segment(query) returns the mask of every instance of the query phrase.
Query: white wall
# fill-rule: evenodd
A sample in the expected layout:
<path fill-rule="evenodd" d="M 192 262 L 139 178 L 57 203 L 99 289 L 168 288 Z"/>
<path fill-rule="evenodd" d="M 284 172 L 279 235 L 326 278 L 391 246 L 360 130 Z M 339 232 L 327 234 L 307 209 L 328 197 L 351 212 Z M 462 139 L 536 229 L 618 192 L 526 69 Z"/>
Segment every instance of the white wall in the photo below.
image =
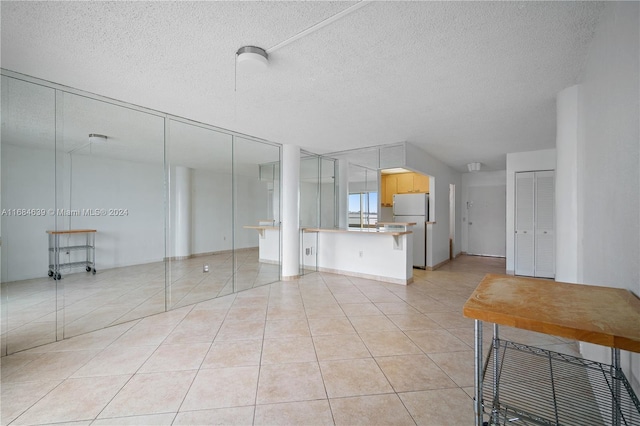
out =
<path fill-rule="evenodd" d="M 192 254 L 199 254 L 230 250 L 234 248 L 234 241 L 237 249 L 258 247 L 258 232 L 253 229 L 245 229 L 244 226 L 256 226 L 260 220 L 273 219 L 273 212 L 269 211 L 269 182 L 258 180 L 257 165 L 255 174 L 251 174 L 251 170 L 244 170 L 242 174 L 235 174 L 236 207 L 232 209 L 232 175 L 228 173 L 219 173 L 211 170 L 197 169 L 193 170 L 192 197 Z"/>
<path fill-rule="evenodd" d="M 320 183 L 320 223 L 323 228 L 331 228 L 336 227 L 336 188 L 334 182 L 327 183 Z"/>
<path fill-rule="evenodd" d="M 579 126 L 578 107 L 580 87 L 576 84 L 560 92 L 557 97 L 556 175 L 555 188 L 556 245 L 555 249 L 556 257 L 556 268 L 555 277 L 557 281 L 578 283 L 578 254 L 581 242 L 578 230 L 578 171 L 578 159 L 583 153 L 583 148 L 579 145 L 578 130 Z"/>
<path fill-rule="evenodd" d="M 555 170 L 556 164 L 556 149 L 547 149 L 545 150 L 533 151 L 507 154 L 506 185 L 506 270 L 508 274 L 514 274 L 515 238 L 515 172 L 543 170 Z"/>
<path fill-rule="evenodd" d="M 435 220 L 435 224 L 428 227 L 432 231 L 428 238 L 432 245 L 427 248 L 427 266 L 432 267 L 449 259 L 449 184 L 455 184 L 458 189 L 461 185 L 461 174 L 447 165 L 436 159 L 414 145 L 406 143 L 406 167 L 416 171 L 433 177 L 430 181 L 431 188 L 430 195 L 430 210 L 435 209 L 435 214 L 430 217 L 430 222 Z M 456 191 L 456 210 L 455 238 L 454 247 L 461 247 L 460 239 L 461 233 L 461 191 Z"/>
<path fill-rule="evenodd" d="M 127 209 L 124 216 L 70 216 L 59 218 L 58 225 L 61 229 L 97 229 L 96 240 L 96 266 L 98 270 L 120 266 L 158 261 L 162 261 L 164 254 L 164 174 L 162 165 L 144 164 L 83 155 L 73 155 L 73 179 L 69 182 L 69 157 L 64 157 L 65 170 L 58 175 L 63 182 L 60 187 L 62 194 L 56 207 L 54 186 L 55 176 L 53 150 L 37 150 L 29 148 L 3 144 L 2 170 L 5 187 L 3 194 L 3 208 L 86 209 Z M 46 230 L 54 229 L 56 219 L 48 213 L 46 217 L 3 217 L 3 262 L 3 281 L 21 280 L 46 276 L 48 268 L 48 242 Z M 62 256 L 61 261 L 79 260 L 76 253 Z M 73 244 L 75 240 L 63 238 L 61 244 Z"/>
<path fill-rule="evenodd" d="M 258 168 L 256 164 L 255 171 L 255 175 L 241 174 L 235 174 L 234 179 L 235 206 L 234 211 L 234 248 L 237 249 L 258 247 L 258 234 L 256 230 L 252 229 L 245 229 L 244 226 L 248 225 L 253 226 L 258 225 L 260 220 L 272 219 L 273 214 L 269 210 L 269 204 L 268 200 L 269 194 L 268 188 L 269 186 L 268 182 L 260 181 L 257 174 Z M 209 196 L 207 193 L 203 196 Z"/>
<path fill-rule="evenodd" d="M 50 209 L 55 207 L 55 165 L 53 160 L 54 150 L 33 149 L 11 145 L 3 140 L 2 147 L 2 209 Z M 45 231 L 55 229 L 55 217 L 47 214 L 43 216 L 17 216 L 5 215 L 2 219 L 2 282 L 12 281 L 46 276 L 48 269 L 48 236 Z"/>
<path fill-rule="evenodd" d="M 337 179 L 338 177 L 337 193 L 337 209 L 338 221 L 337 226 L 340 228 L 348 228 L 348 203 L 349 191 L 348 160 L 344 158 L 337 160 L 338 168 Z"/>
<path fill-rule="evenodd" d="M 96 229 L 96 262 L 98 270 L 159 261 L 165 257 L 164 227 L 165 202 L 163 165 L 124 161 L 92 156 L 74 154 L 71 170 L 67 157 L 64 162 L 65 171 L 59 175 L 64 177 L 63 191 L 58 208 L 73 209 L 127 209 L 127 215 L 100 217 L 82 216 L 64 217 L 59 222 L 59 227 Z M 234 238 L 231 199 L 231 175 L 204 170 L 194 170 L 192 188 L 192 254 L 205 253 L 232 249 Z M 32 149 L 3 143 L 2 170 L 4 187 L 3 208 L 55 208 L 53 151 Z M 55 228 L 55 217 L 49 215 L 42 217 L 3 217 L 3 282 L 44 277 L 48 269 L 48 243 L 46 230 Z M 269 218 L 272 214 L 267 211 L 267 182 L 259 181 L 257 176 L 236 175 L 237 195 L 235 226 L 236 248 L 258 247 L 258 233 L 254 230 L 245 230 L 243 225 L 257 225 L 259 220 Z M 75 260 L 70 257 L 61 261 Z"/>
<path fill-rule="evenodd" d="M 219 173 L 209 170 L 197 169 L 193 171 L 192 196 L 192 254 L 198 254 L 229 250 L 233 248 L 232 195 L 232 175 L 227 173 Z M 257 223 L 247 223 L 247 225 L 257 225 Z"/>
<path fill-rule="evenodd" d="M 317 182 L 300 182 L 299 196 L 300 208 L 299 217 L 301 226 L 306 227 L 318 227 L 318 190 L 319 190 Z"/>
<path fill-rule="evenodd" d="M 70 209 L 97 208 L 110 209 L 114 208 L 127 209 L 126 216 L 98 217 L 83 216 L 67 218 L 69 229 L 96 229 L 96 266 L 98 270 L 131 265 L 162 261 L 165 253 L 164 246 L 164 172 L 162 164 L 151 164 L 118 160 L 87 155 L 74 155 L 73 160 L 71 180 L 71 200 L 65 197 L 65 207 Z"/>
<path fill-rule="evenodd" d="M 579 199 L 579 232 L 582 242 L 578 260 L 580 282 L 625 288 L 640 295 L 640 167 L 639 81 L 640 43 L 640 2 L 612 2 L 607 3 L 590 47 L 581 83 L 579 136 L 584 155 L 578 157 L 578 189 L 582 189 Z M 640 392 L 640 355 L 625 353 L 622 362 L 628 376 L 632 376 L 636 391 Z M 591 345 L 583 345 L 583 354 L 590 358 L 608 360 L 608 349 Z"/>
<path fill-rule="evenodd" d="M 493 194 L 497 191 L 503 194 L 506 190 L 506 170 L 499 171 L 463 173 L 461 179 L 461 205 L 462 223 L 461 248 L 463 252 L 468 252 L 468 202 L 472 200 L 469 197 L 469 188 L 476 188 L 480 187 L 488 189 L 488 194 Z M 496 256 L 506 256 L 505 232 L 506 224 L 506 207 L 504 202 L 499 202 L 494 199 L 485 200 L 489 208 L 495 210 L 493 217 L 496 222 L 502 229 L 498 232 L 489 230 L 485 233 L 487 251 L 481 254 Z"/>

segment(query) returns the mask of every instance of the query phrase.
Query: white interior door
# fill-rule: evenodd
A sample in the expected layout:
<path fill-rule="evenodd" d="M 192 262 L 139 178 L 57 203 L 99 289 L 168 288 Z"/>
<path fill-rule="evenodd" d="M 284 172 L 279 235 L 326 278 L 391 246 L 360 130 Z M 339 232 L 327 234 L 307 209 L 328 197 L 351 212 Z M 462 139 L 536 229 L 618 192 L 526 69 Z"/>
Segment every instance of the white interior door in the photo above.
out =
<path fill-rule="evenodd" d="M 535 271 L 534 228 L 535 175 L 534 172 L 522 172 L 516 174 L 516 191 L 515 238 L 515 275 L 534 276 Z"/>
<path fill-rule="evenodd" d="M 554 208 L 555 196 L 554 171 L 541 171 L 537 172 L 526 172 L 516 173 L 515 258 L 515 274 L 529 276 L 551 278 L 555 277 L 555 225 Z"/>
<path fill-rule="evenodd" d="M 554 171 L 545 171 L 543 172 L 536 172 L 535 181 L 535 276 L 540 277 L 553 278 L 555 275 L 555 235 L 554 228 L 555 224 L 554 211 L 555 194 L 554 187 Z"/>
<path fill-rule="evenodd" d="M 484 186 L 468 187 L 468 253 L 476 255 L 499 256 L 504 257 L 506 253 L 506 232 L 505 228 L 506 218 L 506 184 L 496 186 Z"/>

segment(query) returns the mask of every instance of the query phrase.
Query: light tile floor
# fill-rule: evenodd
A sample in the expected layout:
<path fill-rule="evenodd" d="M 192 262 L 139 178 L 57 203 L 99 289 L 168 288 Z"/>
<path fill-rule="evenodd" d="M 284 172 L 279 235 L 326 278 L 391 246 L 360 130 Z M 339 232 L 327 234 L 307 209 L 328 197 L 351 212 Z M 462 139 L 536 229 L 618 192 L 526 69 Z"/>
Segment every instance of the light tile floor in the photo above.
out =
<path fill-rule="evenodd" d="M 473 424 L 473 322 L 462 317 L 461 307 L 486 272 L 504 272 L 504 259 L 462 256 L 436 271 L 414 270 L 415 283 L 405 286 L 325 273 L 310 274 L 296 281 L 279 282 L 96 331 L 0 358 L 2 385 L 1 401 L 2 424 L 151 425 L 237 424 L 242 425 L 464 425 Z M 575 351 L 574 343 L 554 337 L 505 328 L 502 334 L 515 340 L 560 351 Z"/>
<path fill-rule="evenodd" d="M 2 283 L 2 334 L 2 353 L 12 353 L 56 341 L 56 314 L 60 323 L 64 323 L 60 331 L 67 338 L 165 311 L 165 304 L 171 309 L 187 306 L 210 298 L 231 294 L 234 290 L 241 291 L 277 281 L 279 277 L 279 266 L 258 262 L 258 248 L 238 250 L 234 253 L 228 252 L 168 262 L 159 262 L 98 271 L 96 275 L 85 273 L 81 268 L 63 272 L 63 279 L 57 282 L 46 276 L 36 279 Z M 210 273 L 204 275 L 202 271 L 205 264 L 209 266 Z M 170 280 L 171 284 L 165 292 L 165 279 Z M 65 308 L 56 312 L 62 304 Z M 235 277 L 232 279 L 235 265 Z"/>

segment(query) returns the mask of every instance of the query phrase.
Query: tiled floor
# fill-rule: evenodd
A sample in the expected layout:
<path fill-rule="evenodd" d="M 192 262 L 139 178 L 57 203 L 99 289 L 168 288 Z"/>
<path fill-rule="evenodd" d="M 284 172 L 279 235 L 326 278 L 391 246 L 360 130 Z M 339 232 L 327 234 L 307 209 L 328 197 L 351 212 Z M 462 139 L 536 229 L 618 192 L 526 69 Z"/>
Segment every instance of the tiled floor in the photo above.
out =
<path fill-rule="evenodd" d="M 99 271 L 95 276 L 76 269 L 67 273 L 63 270 L 63 280 L 57 282 L 48 277 L 6 283 L 2 283 L 3 303 L 2 308 L 3 316 L 2 339 L 8 346 L 8 354 L 56 340 L 56 311 L 58 304 L 64 304 L 64 310 L 58 311 L 59 323 L 64 323 L 63 336 L 67 338 L 165 311 L 165 302 L 171 309 L 189 305 L 218 296 L 230 294 L 235 290 L 240 291 L 277 281 L 279 277 L 279 266 L 258 262 L 258 249 L 236 250 L 235 259 L 231 252 L 168 262 L 159 262 Z M 165 297 L 165 277 L 169 277 L 171 284 Z M 202 272 L 204 263 L 209 266 L 210 271 L 207 275 Z M 232 280 L 234 261 L 236 266 L 235 284 Z"/>
<path fill-rule="evenodd" d="M 416 281 L 408 287 L 337 275 L 314 273 L 296 281 L 279 282 L 85 334 L 2 358 L 2 424 L 16 425 L 61 423 L 79 425 L 192 425 L 196 424 L 285 425 L 374 425 L 465 425 L 473 423 L 472 393 L 473 379 L 473 321 L 461 317 L 462 306 L 485 272 L 504 272 L 504 259 L 462 257 L 436 271 L 414 271 Z M 573 344 L 558 338 L 503 328 L 503 335 L 520 342 L 572 352 Z"/>

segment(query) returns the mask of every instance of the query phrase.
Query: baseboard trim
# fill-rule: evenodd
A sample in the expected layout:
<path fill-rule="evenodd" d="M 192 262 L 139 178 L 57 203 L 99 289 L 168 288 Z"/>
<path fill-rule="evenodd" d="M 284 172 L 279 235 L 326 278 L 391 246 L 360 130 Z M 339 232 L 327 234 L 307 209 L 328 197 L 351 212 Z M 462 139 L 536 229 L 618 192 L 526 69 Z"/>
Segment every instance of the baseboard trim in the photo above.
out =
<path fill-rule="evenodd" d="M 427 267 L 426 270 L 431 271 L 433 271 L 445 265 L 451 261 L 450 259 L 447 259 L 431 267 Z"/>
<path fill-rule="evenodd" d="M 318 271 L 355 277 L 390 283 L 395 284 L 403 285 L 407 285 L 413 282 L 413 277 L 405 280 L 388 277 L 374 275 L 370 274 L 360 273 L 349 271 L 340 270 L 329 268 L 318 267 Z"/>
<path fill-rule="evenodd" d="M 236 252 L 242 252 L 259 249 L 256 247 L 248 247 L 246 248 L 232 249 L 217 251 L 197 253 L 185 256 L 181 256 L 165 257 L 162 259 L 165 261 L 175 261 L 184 260 L 201 257 L 216 255 L 231 254 L 235 251 Z M 265 263 L 269 263 L 267 260 Z"/>
<path fill-rule="evenodd" d="M 297 280 L 301 278 L 301 275 L 297 274 L 299 275 L 286 276 L 282 276 L 281 279 L 281 281 L 292 281 Z"/>

